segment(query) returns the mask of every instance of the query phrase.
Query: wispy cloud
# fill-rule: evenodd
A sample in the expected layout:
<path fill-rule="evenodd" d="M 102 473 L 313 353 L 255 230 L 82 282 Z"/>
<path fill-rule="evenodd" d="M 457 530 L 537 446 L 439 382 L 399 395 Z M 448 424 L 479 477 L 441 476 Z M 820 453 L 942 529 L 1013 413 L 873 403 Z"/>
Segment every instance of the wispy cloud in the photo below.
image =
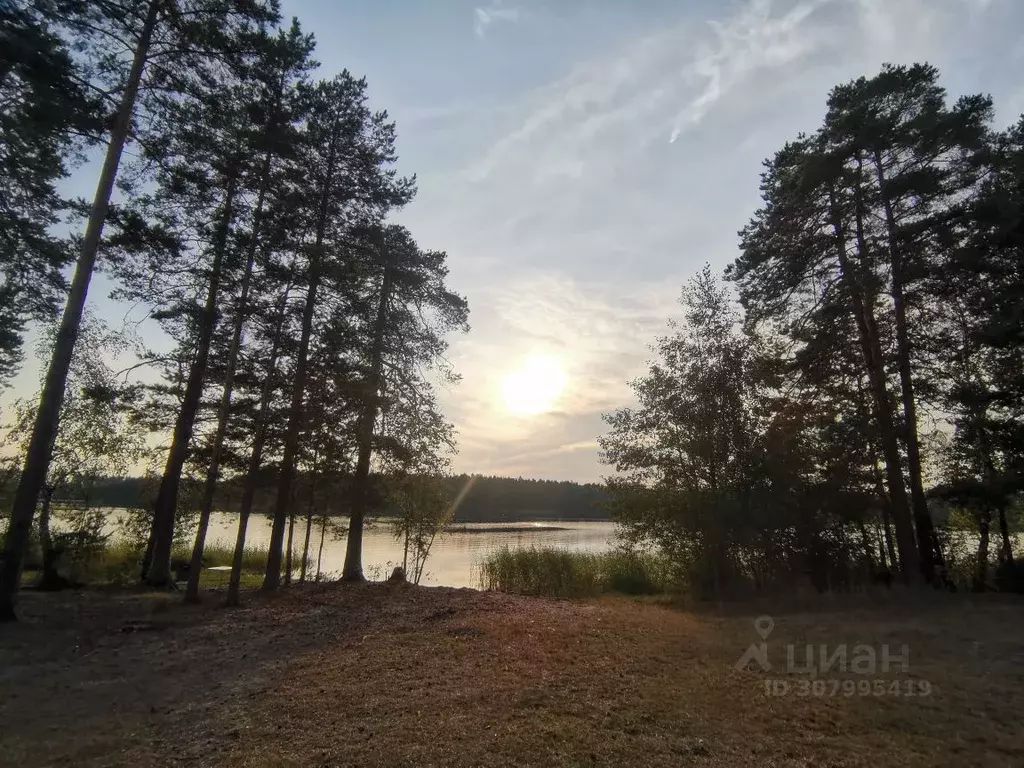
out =
<path fill-rule="evenodd" d="M 698 124 L 717 103 L 740 86 L 750 76 L 766 69 L 782 69 L 833 42 L 826 20 L 814 17 L 816 11 L 831 0 L 808 0 L 779 13 L 769 0 L 756 0 L 731 17 L 702 24 L 685 21 L 626 44 L 616 53 L 578 65 L 568 76 L 531 94 L 521 123 L 498 141 L 466 171 L 468 179 L 479 181 L 500 170 L 503 162 L 520 163 L 522 151 L 528 151 L 549 176 L 552 166 L 577 177 L 582 163 L 595 168 L 594 158 L 606 165 L 618 158 L 627 162 L 630 154 L 660 136 L 674 141 L 688 126 Z M 594 147 L 609 141 L 633 151 L 601 159 Z"/>
<path fill-rule="evenodd" d="M 812 131 L 820 122 L 826 95 L 833 85 L 876 70 L 884 62 L 930 61 L 942 67 L 953 92 L 990 90 L 989 78 L 965 75 L 964 58 L 950 55 L 955 46 L 980 45 L 991 37 L 995 23 L 1008 30 L 1020 15 L 1010 0 L 755 0 L 709 7 L 732 9 L 716 18 L 660 17 L 655 31 L 626 36 L 574 64 L 565 74 L 503 103 L 500 115 L 491 109 L 485 117 L 462 113 L 448 126 L 460 140 L 475 148 L 434 178 L 421 177 L 425 196 L 407 211 L 407 223 L 426 243 L 444 245 L 452 255 L 452 279 L 470 297 L 474 331 L 452 348 L 465 382 L 444 400 L 461 433 L 460 469 L 596 479 L 601 471 L 592 442 L 604 430 L 600 414 L 631 402 L 628 380 L 644 370 L 649 345 L 675 311 L 679 286 L 706 261 L 720 268 L 736 256 L 736 234 L 757 206 L 759 162 L 800 131 Z M 527 420 L 506 416 L 498 399 L 501 376 L 526 356 L 538 352 L 561 358 L 571 382 L 555 413 Z M 565 35 L 581 34 L 571 14 L 561 19 Z M 1003 100 L 1009 104 L 1020 85 L 1009 77 Z"/>
<path fill-rule="evenodd" d="M 704 83 L 699 91 L 675 117 L 668 143 L 674 143 L 685 129 L 700 122 L 712 107 L 749 73 L 764 68 L 779 67 L 811 53 L 822 41 L 821 36 L 805 28 L 804 24 L 813 12 L 833 0 L 815 0 L 798 4 L 787 12 L 777 16 L 773 15 L 771 0 L 756 0 L 735 16 L 723 22 L 713 20 L 708 23 L 714 34 L 714 41 L 701 45 L 699 55 L 692 61 L 686 76 Z"/>
<path fill-rule="evenodd" d="M 474 12 L 474 32 L 478 38 L 484 38 L 490 26 L 502 22 L 516 24 L 520 18 L 520 10 L 515 7 L 505 7 L 499 1 L 487 7 L 475 7 Z"/>

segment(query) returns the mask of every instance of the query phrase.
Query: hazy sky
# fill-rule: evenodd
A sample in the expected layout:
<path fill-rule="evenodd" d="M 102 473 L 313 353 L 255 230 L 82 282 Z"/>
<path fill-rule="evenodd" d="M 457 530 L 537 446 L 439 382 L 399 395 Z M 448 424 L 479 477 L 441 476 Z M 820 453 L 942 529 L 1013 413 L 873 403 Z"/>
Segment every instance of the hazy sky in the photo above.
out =
<path fill-rule="evenodd" d="M 1024 3 L 1017 0 L 807 0 L 789 1 L 592 0 L 476 3 L 457 0 L 283 0 L 285 15 L 296 15 L 316 37 L 324 77 L 344 68 L 368 78 L 373 106 L 387 109 L 398 124 L 401 170 L 419 177 L 419 195 L 398 217 L 424 247 L 448 251 L 453 288 L 469 297 L 472 332 L 453 343 L 452 358 L 464 381 L 441 397 L 461 436 L 456 470 L 582 480 L 600 478 L 595 438 L 603 431 L 600 413 L 631 402 L 627 381 L 643 371 L 649 344 L 675 312 L 680 285 L 706 261 L 721 269 L 736 255 L 737 232 L 758 204 L 760 162 L 799 131 L 818 127 L 830 86 L 877 70 L 883 62 L 929 61 L 939 67 L 951 95 L 982 91 L 995 96 L 999 124 L 1008 123 L 1024 110 Z M 513 415 L 507 407 L 518 389 L 564 385 L 545 414 Z"/>
<path fill-rule="evenodd" d="M 991 92 L 1002 124 L 1024 110 L 1024 3 L 1017 0 L 820 0 L 796 2 L 697 2 L 646 0 L 502 3 L 292 0 L 284 6 L 319 37 L 318 57 L 328 72 L 344 67 L 367 76 L 375 104 L 387 108 L 398 124 L 402 167 L 418 174 L 420 194 L 399 216 L 424 246 L 448 250 L 453 285 L 470 300 L 472 332 L 454 343 L 453 358 L 465 380 L 442 399 L 460 434 L 459 470 L 590 480 L 600 477 L 595 440 L 602 431 L 601 412 L 629 403 L 628 380 L 643 370 L 648 345 L 675 311 L 680 284 L 706 261 L 721 268 L 736 255 L 736 233 L 757 205 L 760 162 L 790 137 L 819 125 L 829 87 L 893 62 L 930 61 L 939 67 L 950 93 Z M 509 416 L 502 381 L 528 357 L 541 354 L 560 362 L 566 383 L 550 414 Z"/>

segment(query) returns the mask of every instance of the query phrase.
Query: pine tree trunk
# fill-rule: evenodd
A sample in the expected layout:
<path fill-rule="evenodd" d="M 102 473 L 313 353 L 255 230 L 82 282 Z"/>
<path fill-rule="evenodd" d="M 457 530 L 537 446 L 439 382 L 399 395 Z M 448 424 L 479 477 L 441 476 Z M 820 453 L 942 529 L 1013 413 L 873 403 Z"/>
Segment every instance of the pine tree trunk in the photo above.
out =
<path fill-rule="evenodd" d="M 886 384 L 880 344 L 872 310 L 866 303 L 862 287 L 848 256 L 846 241 L 834 194 L 830 192 L 830 210 L 843 281 L 849 293 L 865 366 L 874 402 L 874 408 L 885 461 L 888 493 L 899 549 L 899 560 L 904 581 L 915 581 L 920 570 L 909 506 L 904 484 L 898 440 L 892 418 L 891 404 Z"/>
<path fill-rule="evenodd" d="M 324 547 L 328 512 L 326 508 L 321 520 L 321 528 L 319 546 L 317 560 L 317 565 L 316 582 L 319 583 L 321 579 L 321 572 L 322 556 Z"/>
<path fill-rule="evenodd" d="M 57 571 L 56 562 L 58 555 L 53 546 L 50 524 L 51 520 L 52 500 L 55 491 L 54 487 L 46 486 L 43 491 L 43 496 L 40 510 L 39 529 L 42 564 L 42 571 L 40 580 L 37 588 L 45 591 L 58 590 L 63 588 L 69 584 Z"/>
<path fill-rule="evenodd" d="M 239 524 L 233 557 L 226 604 L 230 606 L 238 605 L 241 573 L 248 522 L 251 513 L 255 495 L 257 478 L 262 464 L 262 455 L 266 438 L 266 429 L 271 395 L 273 391 L 274 374 L 283 333 L 287 302 L 291 287 L 290 282 L 283 291 L 277 307 L 276 325 L 260 397 L 250 457 L 244 482 L 239 514 Z"/>
<path fill-rule="evenodd" d="M 858 524 L 861 537 L 862 546 L 870 568 L 873 572 L 875 566 L 874 548 L 871 542 L 867 527 L 862 519 Z"/>
<path fill-rule="evenodd" d="M 316 552 L 316 584 L 319 584 L 319 578 L 321 578 L 321 565 L 324 561 L 324 541 L 327 537 L 327 516 L 328 510 L 324 509 L 324 514 L 321 518 L 321 545 Z"/>
<path fill-rule="evenodd" d="M 378 401 L 380 393 L 384 338 L 387 322 L 387 309 L 391 288 L 391 272 L 382 237 L 381 244 L 381 254 L 384 265 L 381 289 L 371 352 L 371 371 L 366 403 L 359 423 L 357 435 L 358 453 L 352 488 L 351 510 L 343 575 L 345 581 L 361 582 L 365 580 L 362 565 L 362 538 L 369 483 L 369 470 L 372 451 L 373 432 L 378 413 Z"/>
<path fill-rule="evenodd" d="M 876 494 L 879 500 L 885 544 L 890 570 L 896 570 L 898 561 L 895 548 L 891 522 L 891 506 L 888 496 L 885 491 L 881 472 L 878 467 L 877 459 L 872 458 L 872 465 Z"/>
<path fill-rule="evenodd" d="M 311 506 L 307 512 L 305 523 L 303 554 L 301 560 L 299 584 L 305 584 L 307 576 L 309 557 L 309 548 L 311 536 L 313 510 Z"/>
<path fill-rule="evenodd" d="M 197 602 L 203 552 L 219 474 L 219 469 L 230 411 L 234 379 L 245 319 L 257 244 L 258 224 L 261 218 L 266 186 L 265 181 L 261 188 L 254 216 L 253 234 L 241 287 L 227 359 L 224 385 L 217 415 L 217 424 L 212 447 L 210 461 L 205 482 L 195 543 L 191 558 L 185 601 Z"/>
<path fill-rule="evenodd" d="M 285 557 L 284 574 L 284 583 L 286 586 L 291 584 L 293 563 L 293 542 L 295 522 L 296 517 L 294 509 L 294 498 L 293 501 L 289 506 L 289 519 Z"/>
<path fill-rule="evenodd" d="M 320 243 L 318 242 L 311 255 L 309 281 L 303 313 L 300 342 L 297 354 L 296 366 L 280 473 L 267 564 L 262 589 L 269 592 L 275 589 L 280 585 L 282 548 L 284 536 L 284 528 L 288 518 L 302 416 L 306 379 L 307 360 L 311 337 L 317 290 L 320 277 Z"/>
<path fill-rule="evenodd" d="M 1008 523 L 1006 515 L 1006 504 L 1000 504 L 998 512 L 998 518 L 1002 543 L 1000 557 L 1002 561 L 1008 563 L 1013 568 L 1015 564 L 1010 533 L 1008 527 Z"/>
<path fill-rule="evenodd" d="M 15 494 L 0 570 L 0 621 L 16 620 L 14 601 L 20 583 L 23 561 L 39 496 L 45 484 L 53 447 L 56 438 L 67 379 L 105 220 L 122 153 L 130 127 L 136 99 L 162 0 L 151 0 L 137 44 L 105 156 L 92 206 L 40 399 L 20 479 Z"/>
<path fill-rule="evenodd" d="M 875 149 L 874 160 L 878 184 L 886 219 L 891 278 L 891 297 L 893 301 L 897 347 L 897 364 L 901 387 L 901 399 L 904 413 L 907 454 L 907 465 L 910 481 L 911 500 L 920 556 L 920 567 L 925 580 L 930 583 L 935 579 L 935 566 L 943 566 L 943 560 L 936 538 L 923 487 L 917 415 L 911 364 L 911 356 L 903 278 L 902 256 L 898 242 L 898 234 L 892 204 L 886 192 L 886 184 L 880 153 Z"/>
<path fill-rule="evenodd" d="M 314 456 L 307 507 L 303 552 L 301 563 L 301 569 L 299 583 L 305 583 L 307 575 L 309 548 L 311 533 L 312 519 L 314 514 L 316 486 L 316 475 L 318 468 L 317 456 L 314 451 Z"/>
<path fill-rule="evenodd" d="M 982 592 L 987 589 L 988 577 L 988 558 L 989 546 L 991 513 L 987 510 L 979 515 L 979 546 L 977 555 L 976 572 L 973 588 L 975 592 Z"/>
<path fill-rule="evenodd" d="M 890 562 L 887 558 L 885 536 L 878 520 L 875 520 L 874 525 L 876 538 L 878 542 L 878 558 L 882 571 L 895 567 L 895 562 Z"/>
<path fill-rule="evenodd" d="M 211 345 L 217 321 L 217 306 L 228 235 L 233 217 L 233 209 L 236 191 L 236 178 L 233 171 L 227 182 L 223 210 L 213 245 L 214 250 L 205 304 L 198 332 L 196 355 L 189 372 L 181 407 L 176 420 L 171 443 L 155 506 L 151 537 L 153 543 L 152 556 L 144 581 L 151 586 L 163 588 L 172 585 L 170 560 L 181 474 L 186 460 L 201 399 Z"/>

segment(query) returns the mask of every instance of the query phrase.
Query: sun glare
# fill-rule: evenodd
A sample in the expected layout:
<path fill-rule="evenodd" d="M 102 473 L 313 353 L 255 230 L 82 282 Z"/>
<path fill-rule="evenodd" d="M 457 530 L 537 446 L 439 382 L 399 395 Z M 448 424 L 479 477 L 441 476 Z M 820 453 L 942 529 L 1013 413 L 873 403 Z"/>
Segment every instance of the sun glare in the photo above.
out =
<path fill-rule="evenodd" d="M 527 359 L 519 369 L 509 372 L 502 381 L 502 394 L 505 406 L 510 413 L 518 415 L 535 415 L 550 410 L 566 385 L 566 376 L 562 367 L 556 359 L 548 356 L 535 356 Z"/>

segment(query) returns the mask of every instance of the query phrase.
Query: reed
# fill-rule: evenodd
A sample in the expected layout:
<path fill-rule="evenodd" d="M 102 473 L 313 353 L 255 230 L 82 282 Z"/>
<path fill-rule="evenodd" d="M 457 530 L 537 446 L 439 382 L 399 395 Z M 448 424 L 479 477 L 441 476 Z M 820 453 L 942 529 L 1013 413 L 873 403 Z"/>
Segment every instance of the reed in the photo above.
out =
<path fill-rule="evenodd" d="M 655 554 L 620 550 L 598 553 L 577 552 L 553 548 L 511 548 L 506 547 L 488 554 L 479 565 L 480 586 L 485 589 L 523 594 L 562 598 L 591 597 L 607 593 L 635 595 L 665 594 L 674 591 L 676 586 L 670 566 L 665 559 Z"/>

